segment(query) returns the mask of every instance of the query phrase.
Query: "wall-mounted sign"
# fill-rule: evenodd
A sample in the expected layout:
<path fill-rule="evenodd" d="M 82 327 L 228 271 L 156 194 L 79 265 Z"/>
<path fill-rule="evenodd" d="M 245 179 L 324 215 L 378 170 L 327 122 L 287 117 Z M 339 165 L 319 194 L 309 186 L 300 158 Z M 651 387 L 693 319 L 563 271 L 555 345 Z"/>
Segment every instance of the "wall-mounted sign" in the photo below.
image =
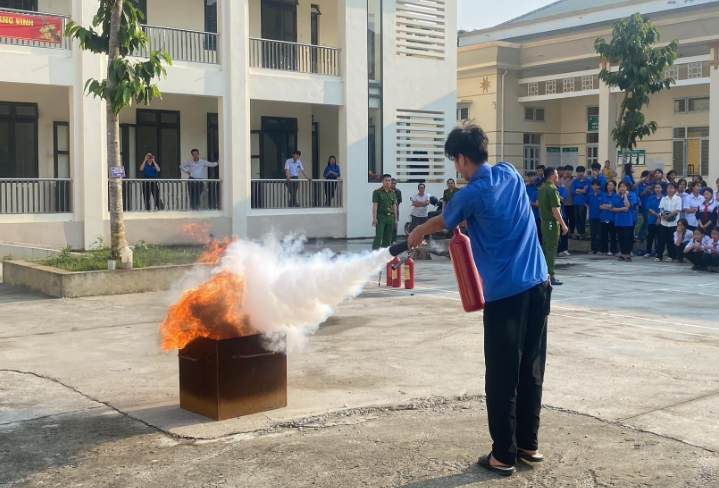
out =
<path fill-rule="evenodd" d="M 31 15 L 9 12 L 0 12 L 0 37 L 28 40 L 58 44 L 62 43 L 63 29 L 63 18 L 54 16 Z"/>
<path fill-rule="evenodd" d="M 562 150 L 562 156 L 561 160 L 563 165 L 571 165 L 575 168 L 578 164 L 578 159 L 579 147 L 563 147 Z"/>
<path fill-rule="evenodd" d="M 111 173 L 111 177 L 114 178 L 120 178 L 125 177 L 125 170 L 124 166 L 118 166 L 116 167 L 110 167 Z"/>
<path fill-rule="evenodd" d="M 589 116 L 588 119 L 588 124 L 587 131 L 590 132 L 598 132 L 599 130 L 599 116 Z"/>
<path fill-rule="evenodd" d="M 561 163 L 561 147 L 549 147 L 549 145 L 546 149 L 546 166 L 553 167 L 558 167 Z"/>
<path fill-rule="evenodd" d="M 631 150 L 627 152 L 627 162 L 629 162 L 636 166 L 646 166 L 646 150 Z M 618 156 L 617 160 L 619 165 L 623 164 L 622 163 L 622 150 L 618 151 Z"/>

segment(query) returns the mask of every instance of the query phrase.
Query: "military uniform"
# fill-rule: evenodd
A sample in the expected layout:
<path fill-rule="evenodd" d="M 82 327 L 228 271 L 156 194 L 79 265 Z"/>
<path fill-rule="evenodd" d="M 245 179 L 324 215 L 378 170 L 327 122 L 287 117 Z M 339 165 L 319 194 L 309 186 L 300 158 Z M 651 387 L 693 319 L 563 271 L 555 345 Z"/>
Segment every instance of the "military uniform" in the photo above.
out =
<path fill-rule="evenodd" d="M 539 211 L 541 220 L 542 248 L 547 264 L 549 274 L 553 279 L 555 276 L 555 264 L 559 241 L 561 234 L 561 226 L 553 214 L 552 209 L 561 207 L 561 203 L 558 191 L 555 185 L 550 182 L 546 182 L 539 191 L 538 198 Z"/>
<path fill-rule="evenodd" d="M 397 204 L 396 193 L 391 189 L 385 190 L 381 187 L 373 191 L 372 202 L 377 204 L 377 208 L 376 221 L 377 219 L 376 233 L 373 244 L 372 249 L 375 250 L 381 247 L 389 247 L 395 227 L 395 207 Z"/>

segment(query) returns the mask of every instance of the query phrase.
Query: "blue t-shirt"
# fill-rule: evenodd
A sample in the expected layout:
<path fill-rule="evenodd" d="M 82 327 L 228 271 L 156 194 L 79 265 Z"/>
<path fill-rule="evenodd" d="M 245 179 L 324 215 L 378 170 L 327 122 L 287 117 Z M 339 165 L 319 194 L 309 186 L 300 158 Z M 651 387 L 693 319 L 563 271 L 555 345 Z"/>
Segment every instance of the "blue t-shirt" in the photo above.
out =
<path fill-rule="evenodd" d="M 639 198 L 635 192 L 630 191 L 628 194 L 628 198 L 631 206 L 630 211 L 634 223 L 638 222 L 638 213 L 640 202 Z"/>
<path fill-rule="evenodd" d="M 665 197 L 666 196 L 667 182 L 666 182 L 662 180 L 662 181 L 659 182 L 662 187 L 662 193 Z M 654 181 L 653 184 L 656 185 L 656 181 Z M 700 194 L 701 194 L 704 192 L 702 191 Z"/>
<path fill-rule="evenodd" d="M 627 227 L 634 226 L 634 218 L 633 213 L 631 207 L 625 212 L 614 212 L 615 216 L 615 226 L 620 227 Z M 624 199 L 621 194 L 615 193 L 612 197 L 612 208 L 620 208 L 625 207 Z M 628 193 L 628 199 L 630 199 L 631 193 Z M 631 199 L 630 204 L 631 206 Z"/>
<path fill-rule="evenodd" d="M 648 200 L 653 193 L 652 189 L 643 196 L 640 195 L 649 187 L 653 188 L 654 183 L 647 183 L 643 181 L 638 184 L 636 189 L 636 193 L 639 198 L 640 202 L 641 211 L 646 212 L 648 207 L 647 206 Z"/>
<path fill-rule="evenodd" d="M 325 169 L 323 174 L 325 179 L 332 180 L 337 179 L 338 176 L 333 175 L 329 175 L 325 174 L 329 171 L 334 171 L 337 175 L 341 175 L 339 166 L 337 164 L 333 165 L 328 165 Z"/>
<path fill-rule="evenodd" d="M 573 198 L 573 205 L 583 205 L 586 201 L 587 194 L 590 190 L 590 180 L 585 177 L 581 182 L 579 178 L 575 178 L 572 182 L 571 187 L 571 191 Z M 577 189 L 581 189 L 585 191 L 585 193 L 576 193 Z"/>
<path fill-rule="evenodd" d="M 591 175 L 589 178 L 590 182 L 590 192 L 591 190 L 591 182 L 597 178 L 600 182 L 600 190 L 602 190 L 603 191 L 606 185 L 607 181 L 606 177 L 601 173 L 599 173 L 598 176 Z"/>
<path fill-rule="evenodd" d="M 624 175 L 623 180 L 624 181 L 628 182 L 630 186 L 630 190 L 628 191 L 633 191 L 631 187 L 633 187 L 635 184 L 636 183 L 634 179 L 631 175 Z"/>
<path fill-rule="evenodd" d="M 452 198 L 443 211 L 443 217 L 448 229 L 453 229 L 466 219 L 475 263 L 484 284 L 485 301 L 490 302 L 517 295 L 548 280 L 547 265 L 540 246 L 536 226 L 529 209 L 530 201 L 522 178 L 512 164 L 501 162 L 493 166 L 485 163 L 478 168 L 466 186 Z"/>
<path fill-rule="evenodd" d="M 531 203 L 538 202 L 538 187 L 534 184 L 526 184 L 526 191 Z M 540 208 L 532 206 L 532 212 L 535 219 L 540 219 L 539 209 Z"/>
<path fill-rule="evenodd" d="M 656 194 L 654 193 L 648 198 L 646 208 L 648 212 L 650 208 L 652 210 L 659 213 L 660 204 L 662 197 L 657 198 Z M 655 225 L 657 221 L 657 217 L 649 211 L 648 216 L 648 224 Z"/>
<path fill-rule="evenodd" d="M 144 168 L 143 169 L 142 173 L 145 178 L 156 178 L 158 175 L 158 173 L 154 166 L 155 165 L 149 164 L 151 163 L 146 163 Z"/>
<path fill-rule="evenodd" d="M 608 209 L 601 209 L 600 218 L 601 222 L 610 222 L 615 223 L 615 213 Z M 602 200 L 601 204 L 603 205 L 608 204 L 612 204 L 612 197 L 617 194 L 615 193 L 610 194 L 603 192 Z"/>
<path fill-rule="evenodd" d="M 589 219 L 600 219 L 601 210 L 599 208 L 602 203 L 603 196 L 607 194 L 600 190 L 596 194 L 592 190 L 587 197 L 587 202 L 586 202 L 589 207 Z"/>
<path fill-rule="evenodd" d="M 557 189 L 558 193 L 560 197 L 561 205 L 561 215 L 564 219 L 565 218 L 567 217 L 564 202 L 568 195 L 567 189 L 563 186 L 559 185 Z"/>

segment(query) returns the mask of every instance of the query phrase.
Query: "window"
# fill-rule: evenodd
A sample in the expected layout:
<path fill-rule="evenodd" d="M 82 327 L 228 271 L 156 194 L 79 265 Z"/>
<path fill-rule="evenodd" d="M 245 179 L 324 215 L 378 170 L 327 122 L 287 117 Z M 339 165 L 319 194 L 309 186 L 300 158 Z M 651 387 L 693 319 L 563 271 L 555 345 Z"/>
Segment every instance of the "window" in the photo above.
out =
<path fill-rule="evenodd" d="M 180 152 L 180 111 L 169 111 L 138 109 L 136 115 L 137 124 L 136 133 L 136 155 L 143 155 L 150 151 L 155 155 L 158 163 L 162 169 L 162 178 L 181 178 L 178 161 L 184 161 Z M 189 155 L 185 158 L 189 160 Z"/>
<path fill-rule="evenodd" d="M 541 108 L 525 107 L 525 121 L 544 122 L 545 120 L 545 109 Z"/>
<path fill-rule="evenodd" d="M 10 9 L 30 11 L 38 11 L 37 0 L 0 0 L 0 8 L 5 8 Z"/>
<path fill-rule="evenodd" d="M 673 153 L 673 169 L 683 176 L 698 174 L 703 176 L 707 176 L 709 171 L 709 127 L 705 126 L 700 127 L 674 128 Z"/>
<path fill-rule="evenodd" d="M 541 134 L 523 134 L 523 141 L 524 145 L 523 152 L 523 165 L 525 171 L 532 170 L 536 170 L 537 166 L 541 164 Z"/>
<path fill-rule="evenodd" d="M 383 173 L 383 110 L 382 87 L 382 0 L 367 0 L 367 37 L 368 71 L 369 90 L 368 98 L 368 182 L 379 182 Z"/>
<path fill-rule="evenodd" d="M 443 112 L 398 109 L 397 114 L 397 180 L 404 182 L 443 182 L 445 177 L 446 159 L 444 152 L 444 144 L 446 135 L 445 126 L 445 116 Z"/>
<path fill-rule="evenodd" d="M 368 181 L 375 182 L 380 181 L 383 173 L 383 164 L 382 149 L 383 147 L 382 98 L 370 96 L 369 103 L 368 149 L 369 151 L 368 166 Z"/>
<path fill-rule="evenodd" d="M 396 2 L 395 18 L 396 22 L 396 36 L 397 54 L 401 56 L 413 56 L 436 59 L 445 59 L 446 11 L 445 0 L 417 1 L 400 0 Z"/>
<path fill-rule="evenodd" d="M 550 80 L 552 81 L 547 81 L 545 84 L 545 94 L 556 94 L 556 81 L 554 80 Z"/>
<path fill-rule="evenodd" d="M 597 132 L 590 132 L 586 134 L 586 165 L 589 169 L 593 163 L 598 163 L 599 161 L 598 153 L 599 133 Z"/>
<path fill-rule="evenodd" d="M 204 20 L 205 32 L 216 33 L 218 32 L 217 7 L 217 0 L 205 0 Z M 206 49 L 214 51 L 217 49 L 217 36 L 207 36 L 205 40 L 205 45 Z"/>
<path fill-rule="evenodd" d="M 570 92 L 574 92 L 575 80 L 574 78 L 568 78 L 563 80 L 563 92 L 565 93 Z"/>
<path fill-rule="evenodd" d="M 381 23 L 382 15 L 382 0 L 368 0 L 367 36 L 368 46 L 368 69 L 370 82 L 381 82 L 381 65 L 382 53 L 381 49 L 382 43 L 382 27 Z"/>
<path fill-rule="evenodd" d="M 461 106 L 463 107 L 458 107 L 457 112 L 457 120 L 460 121 L 466 121 L 470 119 L 469 111 L 469 107 L 465 106 Z"/>
<path fill-rule="evenodd" d="M 140 19 L 140 23 L 144 25 L 145 24 L 147 24 L 147 0 L 131 0 L 132 3 L 135 8 L 141 10 L 139 11 L 143 14 Z"/>
<path fill-rule="evenodd" d="M 65 122 L 54 122 L 54 178 L 70 178 L 70 138 L 69 123 Z"/>
<path fill-rule="evenodd" d="M 597 116 L 598 118 L 599 114 L 599 107 L 597 106 L 590 106 L 588 107 L 587 108 L 587 115 L 588 117 Z"/>
<path fill-rule="evenodd" d="M 709 97 L 694 97 L 690 98 L 680 98 L 674 100 L 674 114 L 708 112 L 710 108 L 710 101 Z"/>
<path fill-rule="evenodd" d="M 39 170 L 38 158 L 38 105 L 29 103 L 0 102 L 0 177 L 9 178 L 37 178 Z"/>

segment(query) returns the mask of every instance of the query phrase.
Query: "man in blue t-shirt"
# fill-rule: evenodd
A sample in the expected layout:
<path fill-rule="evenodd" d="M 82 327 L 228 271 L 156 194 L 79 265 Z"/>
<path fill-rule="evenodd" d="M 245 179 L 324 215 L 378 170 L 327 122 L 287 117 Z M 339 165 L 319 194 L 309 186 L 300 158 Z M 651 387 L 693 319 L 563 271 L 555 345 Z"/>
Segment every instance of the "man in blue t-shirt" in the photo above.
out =
<path fill-rule="evenodd" d="M 547 335 L 547 320 L 550 308 L 551 290 L 547 266 L 537 236 L 526 188 L 521 176 L 511 164 L 504 162 L 491 166 L 488 162 L 488 137 L 479 127 L 472 125 L 451 131 L 445 146 L 445 154 L 454 161 L 456 169 L 468 183 L 447 205 L 442 214 L 417 227 L 407 239 L 411 249 L 423 244 L 423 236 L 445 229 L 453 229 L 466 220 L 475 263 L 483 282 L 486 303 L 484 311 L 484 346 L 486 369 L 485 387 L 490 434 L 493 440 L 492 451 L 478 460 L 481 467 L 505 476 L 513 474 L 518 457 L 533 463 L 544 459 L 537 451 L 542 386 L 546 359 Z"/>

